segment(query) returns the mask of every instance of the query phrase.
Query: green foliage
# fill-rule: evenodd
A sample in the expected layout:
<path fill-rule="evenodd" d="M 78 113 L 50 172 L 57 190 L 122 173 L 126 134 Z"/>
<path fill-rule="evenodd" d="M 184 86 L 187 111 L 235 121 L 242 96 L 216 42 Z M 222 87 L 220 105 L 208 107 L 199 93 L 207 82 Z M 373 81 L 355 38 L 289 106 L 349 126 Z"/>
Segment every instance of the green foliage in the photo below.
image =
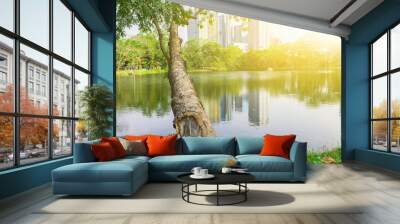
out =
<path fill-rule="evenodd" d="M 80 99 L 80 105 L 83 109 L 83 117 L 88 127 L 89 135 L 89 139 L 95 139 L 106 136 L 110 136 L 107 130 L 112 126 L 113 104 L 113 99 L 111 91 L 105 86 L 96 84 L 90 87 L 86 87 L 85 90 L 81 92 Z"/>
<path fill-rule="evenodd" d="M 331 150 L 319 152 L 314 152 L 312 151 L 307 153 L 307 160 L 309 164 L 314 164 L 312 165 L 319 164 L 338 164 L 342 163 L 341 156 L 341 148 L 336 148 Z"/>
<path fill-rule="evenodd" d="M 186 63 L 188 71 L 198 70 L 219 71 L 233 71 L 238 69 L 238 61 L 243 54 L 242 50 L 235 46 L 224 47 L 219 44 L 215 42 L 210 41 L 200 40 L 193 39 L 186 42 L 182 50 L 182 55 Z"/>
<path fill-rule="evenodd" d="M 141 34 L 129 39 L 123 39 L 117 40 L 117 70 L 136 70 L 147 69 L 145 70 L 167 68 L 166 62 L 163 56 L 159 46 L 158 40 L 152 32 L 147 34 Z"/>
<path fill-rule="evenodd" d="M 244 52 L 239 48 L 235 46 L 224 47 L 217 43 L 210 41 L 193 39 L 186 42 L 183 47 L 181 53 L 186 63 L 188 71 L 200 70 L 205 71 L 254 71 L 277 70 L 334 70 L 340 68 L 340 52 L 338 43 L 332 43 L 324 41 L 316 41 L 311 38 L 309 39 L 304 39 L 291 43 L 274 45 L 266 49 L 252 50 Z M 125 70 L 142 70 L 140 69 L 152 70 L 167 69 L 167 65 L 164 61 L 155 36 L 151 34 L 143 34 L 131 39 L 126 40 L 122 39 L 117 42 L 117 63 L 118 69 Z"/>
<path fill-rule="evenodd" d="M 200 14 L 206 14 L 205 11 L 194 10 L 190 8 L 185 8 L 179 4 L 170 2 L 166 0 L 117 0 L 117 37 L 120 38 L 125 36 L 125 29 L 130 27 L 133 25 L 137 25 L 142 32 L 155 32 L 157 23 L 163 30 L 167 30 L 169 26 L 172 22 L 179 25 L 187 25 L 189 20 Z"/>

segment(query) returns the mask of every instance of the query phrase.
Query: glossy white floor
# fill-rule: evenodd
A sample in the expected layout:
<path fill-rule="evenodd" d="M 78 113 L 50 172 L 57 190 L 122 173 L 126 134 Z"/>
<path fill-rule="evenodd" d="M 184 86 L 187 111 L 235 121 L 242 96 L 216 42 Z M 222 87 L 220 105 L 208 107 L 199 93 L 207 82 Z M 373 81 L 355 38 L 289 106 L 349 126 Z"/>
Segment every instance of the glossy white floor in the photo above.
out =
<path fill-rule="evenodd" d="M 363 208 L 361 213 L 353 214 L 240 214 L 38 214 L 34 212 L 43 204 L 54 199 L 51 193 L 50 187 L 47 185 L 0 202 L 0 223 L 27 223 L 31 224 L 70 223 L 82 223 L 86 224 L 91 223 L 124 224 L 136 223 L 145 224 L 172 224 L 187 223 L 212 224 L 227 223 L 231 224 L 276 223 L 383 223 L 400 223 L 400 174 L 390 172 L 356 163 L 349 163 L 342 165 L 313 166 L 309 172 L 309 178 L 308 183 L 315 183 L 324 187 L 350 203 L 354 201 L 362 201 L 367 205 Z"/>

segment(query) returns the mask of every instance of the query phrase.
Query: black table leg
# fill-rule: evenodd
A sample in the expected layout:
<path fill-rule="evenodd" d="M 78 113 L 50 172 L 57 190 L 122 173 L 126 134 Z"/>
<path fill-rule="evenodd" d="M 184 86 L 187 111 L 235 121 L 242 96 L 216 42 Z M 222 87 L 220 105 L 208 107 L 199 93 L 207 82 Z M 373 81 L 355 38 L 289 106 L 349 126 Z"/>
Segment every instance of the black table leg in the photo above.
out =
<path fill-rule="evenodd" d="M 195 184 L 195 192 L 197 192 L 198 191 L 197 184 Z"/>
<path fill-rule="evenodd" d="M 243 201 L 247 201 L 247 191 L 248 193 L 247 185 L 247 181 L 245 184 L 245 193 L 244 197 L 245 195 L 245 200 Z"/>
<path fill-rule="evenodd" d="M 190 192 L 190 184 L 188 184 L 187 187 L 187 192 L 188 190 L 187 197 L 187 201 L 190 202 L 189 198 Z"/>
<path fill-rule="evenodd" d="M 217 184 L 217 206 L 219 206 L 219 184 Z"/>
<path fill-rule="evenodd" d="M 182 182 L 181 189 L 182 199 L 184 199 L 184 185 Z"/>

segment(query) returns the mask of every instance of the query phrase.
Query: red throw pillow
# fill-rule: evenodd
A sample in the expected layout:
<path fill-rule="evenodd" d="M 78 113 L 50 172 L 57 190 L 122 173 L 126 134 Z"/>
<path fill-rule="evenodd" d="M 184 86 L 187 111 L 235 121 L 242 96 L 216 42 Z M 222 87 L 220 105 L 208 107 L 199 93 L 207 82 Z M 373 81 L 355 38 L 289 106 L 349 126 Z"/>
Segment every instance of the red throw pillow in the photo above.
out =
<path fill-rule="evenodd" d="M 94 144 L 91 145 L 91 149 L 97 161 L 103 162 L 104 161 L 108 161 L 116 159 L 117 157 L 113 148 L 111 144 L 107 142 L 102 142 L 104 143 Z"/>
<path fill-rule="evenodd" d="M 121 143 L 117 137 L 103 137 L 101 140 L 101 142 L 106 142 L 110 143 L 110 144 L 114 150 L 115 151 L 115 155 L 119 158 L 127 156 L 126 155 L 126 151 Z"/>
<path fill-rule="evenodd" d="M 264 144 L 262 149 L 260 155 L 265 156 L 278 156 L 283 157 L 289 159 L 290 157 L 290 150 L 293 143 L 295 141 L 296 135 L 292 135 L 276 136 L 268 134 L 264 136 Z"/>
<path fill-rule="evenodd" d="M 176 143 L 177 135 L 173 135 L 171 136 L 148 136 L 147 140 L 146 141 L 148 149 L 148 156 L 155 157 L 155 156 L 168 155 L 175 155 L 176 153 Z"/>

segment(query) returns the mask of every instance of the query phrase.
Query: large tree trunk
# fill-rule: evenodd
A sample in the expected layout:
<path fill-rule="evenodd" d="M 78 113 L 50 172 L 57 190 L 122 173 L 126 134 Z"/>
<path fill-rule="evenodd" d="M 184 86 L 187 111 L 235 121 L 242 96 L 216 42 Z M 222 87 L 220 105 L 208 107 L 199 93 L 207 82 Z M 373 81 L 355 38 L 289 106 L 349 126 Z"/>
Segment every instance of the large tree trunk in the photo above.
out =
<path fill-rule="evenodd" d="M 169 49 L 169 71 L 168 75 L 171 89 L 171 105 L 174 116 L 174 126 L 177 132 L 181 136 L 214 136 L 215 134 L 210 121 L 197 95 L 190 77 L 186 72 L 185 63 L 181 56 L 181 40 L 178 35 L 178 25 L 172 22 L 170 26 Z"/>

